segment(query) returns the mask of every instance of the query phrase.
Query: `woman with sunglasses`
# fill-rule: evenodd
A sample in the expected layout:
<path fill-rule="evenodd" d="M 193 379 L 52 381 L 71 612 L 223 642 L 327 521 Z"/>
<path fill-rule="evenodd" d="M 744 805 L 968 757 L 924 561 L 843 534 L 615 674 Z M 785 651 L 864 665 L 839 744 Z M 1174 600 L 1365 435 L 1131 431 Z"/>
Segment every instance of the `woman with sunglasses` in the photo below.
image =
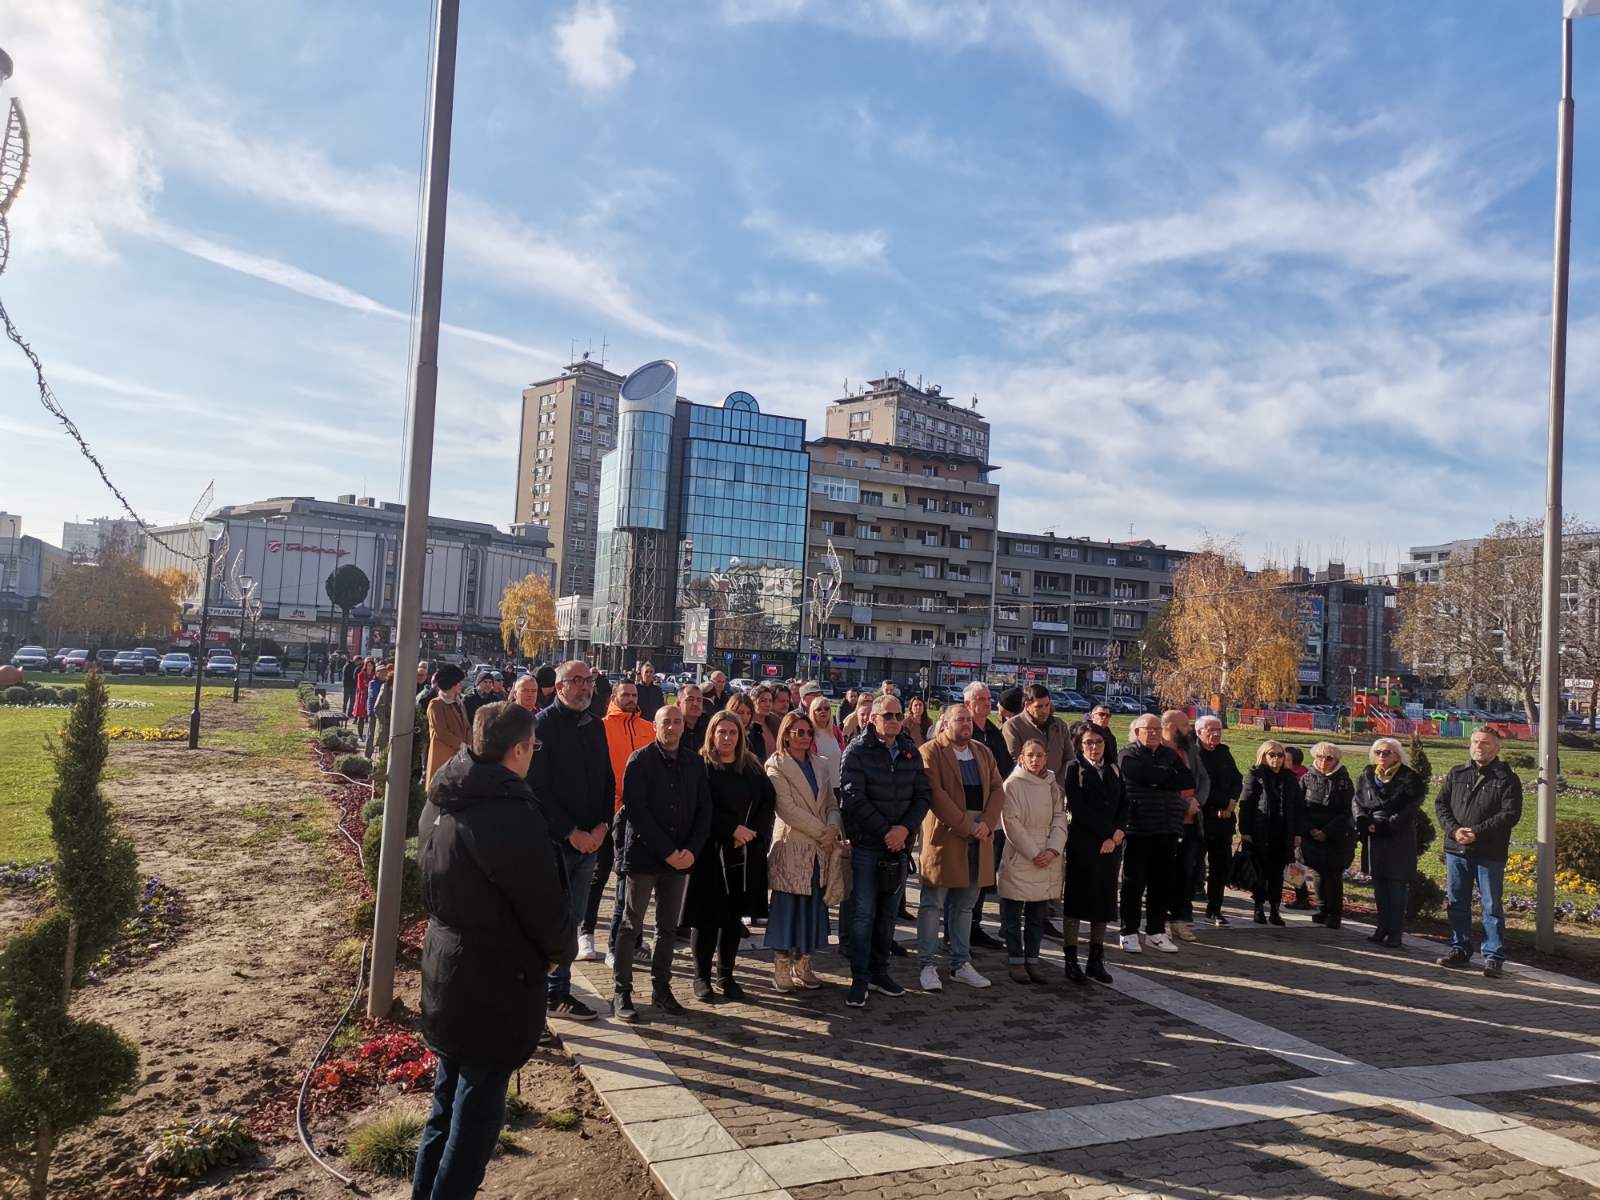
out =
<path fill-rule="evenodd" d="M 1300 784 L 1289 767 L 1286 746 L 1275 740 L 1266 740 L 1259 747 L 1255 764 L 1245 776 L 1239 815 L 1240 842 L 1251 851 L 1258 873 L 1254 894 L 1256 924 L 1286 925 L 1280 914 L 1284 869 L 1300 842 L 1300 831 L 1304 825 L 1303 798 Z"/>
<path fill-rule="evenodd" d="M 1306 810 L 1306 830 L 1302 845 L 1302 856 L 1306 866 L 1317 874 L 1318 908 L 1311 920 L 1329 929 L 1338 929 L 1341 923 L 1343 873 L 1353 860 L 1355 838 L 1353 813 L 1354 785 L 1341 761 L 1340 751 L 1334 744 L 1324 741 L 1311 747 L 1311 767 L 1301 780 Z"/>
<path fill-rule="evenodd" d="M 1417 864 L 1417 815 L 1427 787 L 1421 776 L 1402 761 L 1400 742 L 1385 736 L 1373 742 L 1369 763 L 1356 783 L 1355 814 L 1357 833 L 1364 847 L 1378 911 L 1377 928 L 1368 940 L 1392 948 L 1401 948 L 1411 878 Z"/>
<path fill-rule="evenodd" d="M 768 860 L 772 897 L 763 946 L 773 951 L 774 985 L 780 993 L 822 986 L 811 965 L 814 952 L 828 944 L 829 924 L 825 893 L 834 871 L 841 869 L 833 854 L 841 839 L 840 815 L 827 762 L 814 748 L 814 727 L 810 719 L 797 710 L 786 716 L 779 730 L 780 749 L 764 765 L 774 787 L 776 816 Z"/>

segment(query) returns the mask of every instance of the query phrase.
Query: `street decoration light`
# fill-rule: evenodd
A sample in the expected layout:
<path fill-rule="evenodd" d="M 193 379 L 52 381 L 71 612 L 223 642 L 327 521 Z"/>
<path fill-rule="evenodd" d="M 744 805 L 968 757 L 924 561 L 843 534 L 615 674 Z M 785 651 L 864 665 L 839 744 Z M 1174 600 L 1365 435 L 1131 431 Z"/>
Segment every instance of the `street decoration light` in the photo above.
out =
<path fill-rule="evenodd" d="M 825 569 L 809 579 L 818 650 L 818 681 L 827 680 L 826 627 L 842 595 L 843 574 L 841 561 L 830 538 L 823 559 Z"/>
<path fill-rule="evenodd" d="M 199 745 L 201 691 L 204 675 L 204 658 L 209 622 L 209 611 L 213 566 L 226 531 L 224 522 L 216 520 L 207 520 L 202 524 L 207 551 L 198 645 L 194 664 L 195 682 L 193 705 L 190 716 L 188 748 L 194 751 Z"/>

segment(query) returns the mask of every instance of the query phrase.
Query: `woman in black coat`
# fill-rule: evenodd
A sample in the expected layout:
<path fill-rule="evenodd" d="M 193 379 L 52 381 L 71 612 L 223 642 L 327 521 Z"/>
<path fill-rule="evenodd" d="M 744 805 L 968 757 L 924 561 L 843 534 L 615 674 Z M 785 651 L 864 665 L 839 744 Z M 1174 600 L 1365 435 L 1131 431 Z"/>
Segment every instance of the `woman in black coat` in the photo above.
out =
<path fill-rule="evenodd" d="M 1245 776 L 1239 812 L 1239 830 L 1242 843 L 1250 849 L 1259 875 L 1254 892 L 1256 924 L 1286 925 L 1280 914 L 1284 870 L 1300 840 L 1300 832 L 1304 823 L 1302 790 L 1287 762 L 1287 751 L 1282 743 L 1269 739 L 1260 745 L 1255 764 Z"/>
<path fill-rule="evenodd" d="M 1092 933 L 1085 975 L 1105 984 L 1112 980 L 1103 963 L 1105 928 L 1118 917 L 1118 881 L 1128 817 L 1128 803 L 1120 773 L 1106 753 L 1106 741 L 1098 727 L 1084 722 L 1075 727 L 1071 738 L 1077 754 L 1063 769 L 1061 781 L 1070 818 L 1064 861 L 1063 910 L 1068 977 L 1081 982 L 1075 972 L 1079 922 L 1088 919 Z"/>
<path fill-rule="evenodd" d="M 1305 825 L 1301 848 L 1302 858 L 1307 868 L 1317 873 L 1318 908 L 1311 920 L 1330 929 L 1339 929 L 1342 918 L 1342 890 L 1343 874 L 1353 860 L 1355 841 L 1354 808 L 1354 785 L 1340 759 L 1340 750 L 1330 742 L 1320 742 L 1311 748 L 1311 767 L 1301 779 L 1305 808 Z"/>
<path fill-rule="evenodd" d="M 1378 928 L 1368 940 L 1393 948 L 1401 947 L 1411 879 L 1417 869 L 1417 815 L 1427 787 L 1420 775 L 1402 762 L 1400 742 L 1386 737 L 1373 742 L 1370 764 L 1364 769 L 1356 785 L 1355 808 L 1356 833 L 1364 845 L 1378 912 Z"/>
<path fill-rule="evenodd" d="M 718 959 L 720 991 L 725 998 L 739 1001 L 745 994 L 733 975 L 739 943 L 746 934 L 743 917 L 764 917 L 768 910 L 767 862 L 775 811 L 775 790 L 761 763 L 747 750 L 740 721 L 730 713 L 714 714 L 701 754 L 706 763 L 712 803 L 711 833 L 691 869 L 683 920 L 691 928 L 696 972 L 694 995 L 704 1002 L 715 1003 L 711 982 L 712 958 Z"/>

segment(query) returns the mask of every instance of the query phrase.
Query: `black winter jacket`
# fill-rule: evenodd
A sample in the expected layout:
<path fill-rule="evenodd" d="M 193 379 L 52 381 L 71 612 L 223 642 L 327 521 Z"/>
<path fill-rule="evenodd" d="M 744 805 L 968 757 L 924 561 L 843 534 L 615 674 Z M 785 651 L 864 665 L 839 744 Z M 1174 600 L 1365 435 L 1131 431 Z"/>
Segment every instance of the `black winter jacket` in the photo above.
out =
<path fill-rule="evenodd" d="M 1197 758 L 1208 780 L 1208 789 L 1201 806 L 1208 836 L 1219 836 L 1224 833 L 1231 835 L 1236 821 L 1237 811 L 1225 818 L 1221 816 L 1222 810 L 1240 798 L 1244 781 L 1230 748 L 1221 742 L 1213 751 L 1198 745 Z"/>
<path fill-rule="evenodd" d="M 1326 834 L 1320 845 L 1330 847 L 1351 844 L 1355 841 L 1354 806 L 1354 785 L 1345 767 L 1341 765 L 1329 776 L 1312 767 L 1300 780 L 1305 803 L 1305 832 L 1320 831 Z"/>
<path fill-rule="evenodd" d="M 646 721 L 653 721 L 657 710 L 665 704 L 665 696 L 663 690 L 659 684 L 641 682 L 636 685 L 639 704 L 639 713 Z"/>
<path fill-rule="evenodd" d="M 886 744 L 879 736 L 875 727 L 869 725 L 846 747 L 841 764 L 840 804 L 844 831 L 852 846 L 884 849 L 884 837 L 893 826 L 904 826 L 914 837 L 929 810 L 931 791 L 924 763 L 909 735 L 901 733 L 893 744 Z"/>
<path fill-rule="evenodd" d="M 704 760 L 683 746 L 670 758 L 654 740 L 631 754 L 624 769 L 621 813 L 626 829 L 617 867 L 618 873 L 671 871 L 665 860 L 679 849 L 688 850 L 698 859 L 705 851 L 713 813 Z"/>
<path fill-rule="evenodd" d="M 1097 844 L 1113 836 L 1118 829 L 1126 832 L 1129 814 L 1129 805 L 1122 779 L 1115 765 L 1106 759 L 1104 772 L 1094 769 L 1080 757 L 1067 764 L 1061 781 L 1070 818 L 1069 839 L 1084 837 Z"/>
<path fill-rule="evenodd" d="M 527 780 L 539 802 L 554 841 L 564 841 L 575 828 L 586 832 L 611 821 L 614 812 L 615 784 L 603 723 L 587 710 L 574 711 L 558 701 L 539 711 L 534 720 L 539 745 Z"/>
<path fill-rule="evenodd" d="M 1379 780 L 1372 764 L 1362 771 L 1356 786 L 1355 816 L 1358 837 L 1369 845 L 1368 868 L 1373 878 L 1409 881 L 1417 867 L 1417 811 L 1423 802 L 1426 786 L 1420 774 L 1405 764 L 1386 782 Z"/>
<path fill-rule="evenodd" d="M 1279 845 L 1292 849 L 1292 838 L 1302 832 L 1305 822 L 1301 785 L 1287 766 L 1276 771 L 1265 765 L 1255 765 L 1245 775 L 1239 811 L 1239 832 L 1258 846 Z"/>
<path fill-rule="evenodd" d="M 1435 801 L 1435 811 L 1443 836 L 1445 853 L 1460 854 L 1482 862 L 1505 862 L 1508 856 L 1510 837 L 1522 814 L 1523 788 L 1519 775 L 1501 760 L 1497 759 L 1481 770 L 1471 762 L 1454 767 L 1445 777 Z M 1464 846 L 1455 840 L 1454 833 L 1463 826 L 1471 828 L 1476 836 L 1470 845 Z"/>
<path fill-rule="evenodd" d="M 1195 786 L 1194 776 L 1185 762 L 1169 747 L 1161 745 L 1152 750 L 1136 743 L 1121 750 L 1117 764 L 1128 796 L 1129 814 L 1127 831 L 1129 836 L 1165 835 L 1182 836 L 1189 803 L 1180 793 Z"/>
<path fill-rule="evenodd" d="M 545 1020 L 548 969 L 552 963 L 570 961 L 576 952 L 575 928 L 569 920 L 566 882 L 545 821 L 526 782 L 500 764 L 481 762 L 464 749 L 436 772 L 419 822 L 418 861 L 423 901 L 430 916 L 422 957 L 421 1018 L 426 1043 L 439 1055 L 466 1064 L 516 1069 L 532 1055 Z"/>
<path fill-rule="evenodd" d="M 1002 729 L 986 719 L 978 731 L 983 743 L 995 758 L 996 768 L 1002 780 L 1008 778 L 1014 769 L 1015 763 L 1007 745 Z"/>

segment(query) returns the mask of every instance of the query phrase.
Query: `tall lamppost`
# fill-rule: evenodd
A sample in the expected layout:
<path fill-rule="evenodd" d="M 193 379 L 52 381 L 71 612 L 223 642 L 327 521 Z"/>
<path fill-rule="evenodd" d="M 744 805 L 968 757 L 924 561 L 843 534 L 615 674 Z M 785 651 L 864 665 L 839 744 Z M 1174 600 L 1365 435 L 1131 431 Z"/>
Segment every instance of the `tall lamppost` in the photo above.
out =
<path fill-rule="evenodd" d="M 217 544 L 227 528 L 222 521 L 207 520 L 203 524 L 203 532 L 206 542 L 206 569 L 204 585 L 198 647 L 194 665 L 195 673 L 195 684 L 193 705 L 190 717 L 188 748 L 197 750 L 199 743 L 201 692 L 204 674 L 204 658 L 209 620 L 209 606 L 213 566 L 216 555 Z"/>
<path fill-rule="evenodd" d="M 242 660 L 244 656 L 248 637 L 248 623 L 251 617 L 251 609 L 256 581 L 253 577 L 245 575 L 237 578 L 240 603 L 240 646 L 236 660 L 235 679 L 232 700 L 236 704 L 239 698 L 240 676 L 243 669 Z"/>
<path fill-rule="evenodd" d="M 827 570 L 819 573 L 810 579 L 812 596 L 812 614 L 815 625 L 819 664 L 817 678 L 819 682 L 827 681 L 826 628 L 842 594 L 842 564 L 830 537 L 824 559 Z"/>

